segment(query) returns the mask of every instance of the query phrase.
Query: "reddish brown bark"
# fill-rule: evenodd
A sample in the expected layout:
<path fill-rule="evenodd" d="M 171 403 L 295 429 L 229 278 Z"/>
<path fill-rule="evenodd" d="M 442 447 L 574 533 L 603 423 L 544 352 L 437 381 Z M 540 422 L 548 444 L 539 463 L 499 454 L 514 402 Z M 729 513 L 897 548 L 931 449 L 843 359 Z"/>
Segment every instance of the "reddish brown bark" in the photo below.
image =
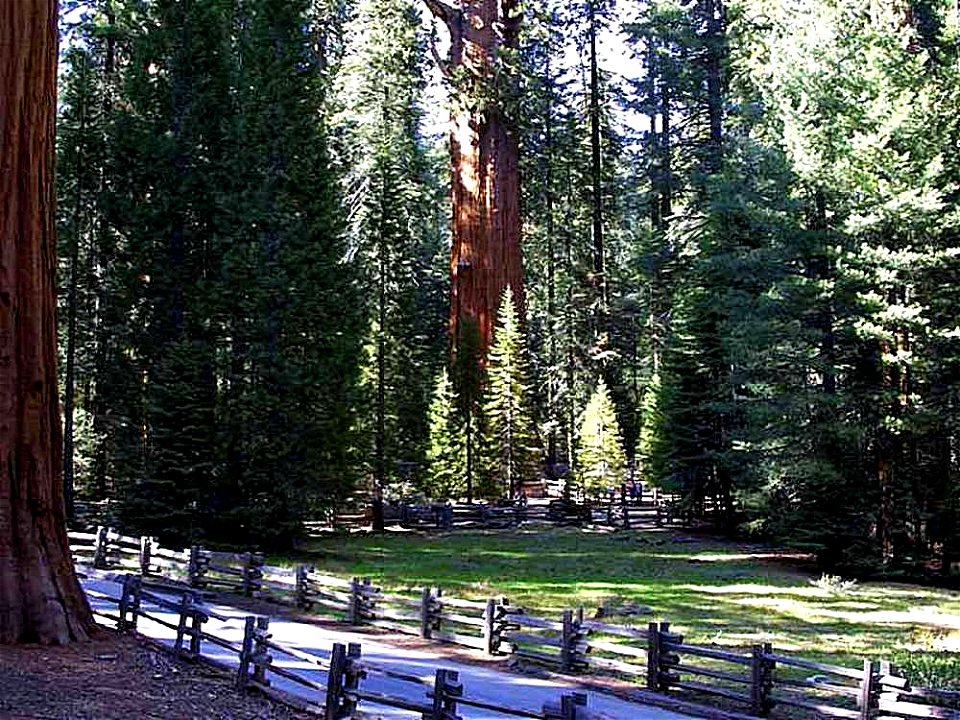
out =
<path fill-rule="evenodd" d="M 451 279 L 450 339 L 454 349 L 466 326 L 478 333 L 480 360 L 486 357 L 502 292 L 509 285 L 522 317 L 524 302 L 520 223 L 519 150 L 515 122 L 505 110 L 505 94 L 511 92 L 510 73 L 502 61 L 504 50 L 516 48 L 520 12 L 517 0 L 463 0 L 457 8 L 435 0 L 425 0 L 433 13 L 445 23 L 451 36 L 450 57 L 445 67 L 460 95 L 453 99 L 457 109 L 451 114 L 450 146 L 452 169 L 453 235 L 450 265 Z"/>
<path fill-rule="evenodd" d="M 50 644 L 85 638 L 95 629 L 91 612 L 74 573 L 66 532 L 61 477 L 61 433 L 56 381 L 55 246 L 53 163 L 57 51 L 56 0 L 19 0 L 0 3 L 0 643 L 37 642 Z"/>

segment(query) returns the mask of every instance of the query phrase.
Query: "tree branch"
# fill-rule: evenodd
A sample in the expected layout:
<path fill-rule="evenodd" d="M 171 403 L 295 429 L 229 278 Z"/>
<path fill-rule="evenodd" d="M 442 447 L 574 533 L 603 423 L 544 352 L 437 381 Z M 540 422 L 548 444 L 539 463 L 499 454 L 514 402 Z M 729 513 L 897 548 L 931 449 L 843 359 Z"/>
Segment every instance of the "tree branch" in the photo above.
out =
<path fill-rule="evenodd" d="M 436 28 L 434 24 L 430 39 L 430 50 L 434 61 L 444 77 L 449 78 L 453 75 L 452 74 L 449 62 L 444 60 L 440 55 L 437 45 Z"/>
<path fill-rule="evenodd" d="M 445 3 L 440 0 L 423 0 L 433 14 L 445 22 L 450 27 L 452 27 L 452 23 L 459 13 L 459 9 Z"/>
<path fill-rule="evenodd" d="M 440 0 L 423 0 L 433 15 L 444 22 L 450 34 L 451 46 L 451 58 L 458 58 L 462 44 L 463 22 L 463 11 L 458 7 L 450 5 Z M 443 75 L 449 78 L 451 74 L 451 67 L 453 63 L 445 61 L 441 58 L 436 45 L 436 36 L 435 32 L 431 35 L 430 48 L 432 55 Z"/>

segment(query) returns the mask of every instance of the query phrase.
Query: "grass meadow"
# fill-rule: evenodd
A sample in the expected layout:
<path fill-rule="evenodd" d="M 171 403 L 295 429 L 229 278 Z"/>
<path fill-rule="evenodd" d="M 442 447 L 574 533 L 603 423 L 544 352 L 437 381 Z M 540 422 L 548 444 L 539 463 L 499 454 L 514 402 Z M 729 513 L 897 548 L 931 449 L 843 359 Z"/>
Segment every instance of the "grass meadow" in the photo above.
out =
<path fill-rule="evenodd" d="M 812 659 L 856 666 L 863 657 L 893 660 L 926 683 L 942 686 L 960 687 L 960 593 L 909 584 L 853 581 L 819 575 L 797 553 L 670 532 L 605 533 L 573 528 L 447 533 L 443 534 L 391 533 L 384 535 L 334 535 L 311 540 L 298 560 L 314 563 L 322 571 L 343 576 L 369 577 L 389 591 L 418 591 L 423 585 L 439 585 L 447 595 L 475 599 L 500 595 L 536 614 L 558 615 L 562 609 L 583 606 L 588 617 L 599 607 L 632 606 L 645 614 L 609 621 L 643 624 L 653 620 L 668 621 L 691 642 L 743 648 L 757 642 L 771 642 L 775 648 Z"/>

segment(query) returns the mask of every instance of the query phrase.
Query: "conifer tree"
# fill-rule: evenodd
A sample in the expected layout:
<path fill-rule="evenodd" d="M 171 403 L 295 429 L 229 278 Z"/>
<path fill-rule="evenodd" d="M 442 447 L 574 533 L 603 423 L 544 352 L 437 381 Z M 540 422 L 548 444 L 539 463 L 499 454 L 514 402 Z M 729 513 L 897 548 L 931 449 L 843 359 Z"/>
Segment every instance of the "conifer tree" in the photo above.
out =
<path fill-rule="evenodd" d="M 102 249 L 111 253 L 101 261 L 111 266 L 103 311 L 105 364 L 112 363 L 116 386 L 106 388 L 97 413 L 118 420 L 107 425 L 109 472 L 118 478 L 122 517 L 132 530 L 163 535 L 168 541 L 187 542 L 212 481 L 217 443 L 215 353 L 216 330 L 209 323 L 214 311 L 213 250 L 223 225 L 222 191 L 227 186 L 224 160 L 228 155 L 227 118 L 231 117 L 229 29 L 229 3 L 214 2 L 159 2 L 144 10 L 125 3 L 107 3 L 104 14 L 118 41 L 105 47 L 107 80 L 123 92 L 122 101 L 110 112 L 108 161 L 100 191 L 103 202 Z"/>
<path fill-rule="evenodd" d="M 408 0 L 364 0 L 347 26 L 346 36 L 350 43 L 337 82 L 338 100 L 343 106 L 338 120 L 345 129 L 343 141 L 347 170 L 344 176 L 345 195 L 349 203 L 350 236 L 368 292 L 366 306 L 368 319 L 367 356 L 362 382 L 364 402 L 359 414 L 365 443 L 371 448 L 368 460 L 376 487 L 382 491 L 397 478 L 397 468 L 423 465 L 431 378 L 444 357 L 443 324 L 439 300 L 444 290 L 432 265 L 443 245 L 430 205 L 439 202 L 439 191 L 426 154 L 421 129 L 424 55 L 415 6 Z"/>
<path fill-rule="evenodd" d="M 602 366 L 619 393 L 624 389 L 617 364 L 627 343 L 624 332 L 632 323 L 625 296 L 632 294 L 620 261 L 629 256 L 634 240 L 624 229 L 623 199 L 632 194 L 634 185 L 621 185 L 624 157 L 613 115 L 622 98 L 615 82 L 600 64 L 599 49 L 603 34 L 614 31 L 612 4 L 594 0 L 574 3 L 546 2 L 530 7 L 521 38 L 522 90 L 520 101 L 525 259 L 531 351 L 536 369 L 537 397 L 542 399 L 543 430 L 549 464 L 574 465 L 577 418 L 590 394 L 589 379 Z"/>
<path fill-rule="evenodd" d="M 540 467 L 540 452 L 529 382 L 530 368 L 522 329 L 509 286 L 502 294 L 493 341 L 489 353 L 489 366 L 487 372 L 486 399 L 484 403 L 485 439 L 484 452 L 491 472 L 502 494 L 510 498 L 518 497 L 525 483 L 537 480 Z"/>
<path fill-rule="evenodd" d="M 457 396 L 448 372 L 444 369 L 438 377 L 429 409 L 429 438 L 426 456 L 427 468 L 424 489 L 429 497 L 441 499 L 455 499 L 463 496 L 466 491 L 466 439 Z"/>
<path fill-rule="evenodd" d="M 348 261 L 337 177 L 333 169 L 322 120 L 326 89 L 324 75 L 305 71 L 316 59 L 316 39 L 311 26 L 310 1 L 252 0 L 240 7 L 238 118 L 236 123 L 235 192 L 231 200 L 238 220 L 230 246 L 226 251 L 230 302 L 223 305 L 230 334 L 230 397 L 221 408 L 228 465 L 221 493 L 227 498 L 240 496 L 232 521 L 235 536 L 242 533 L 261 542 L 282 542 L 296 531 L 303 513 L 325 507 L 351 489 L 357 468 L 353 417 L 360 354 L 361 308 L 355 266 Z"/>
<path fill-rule="evenodd" d="M 99 71 L 94 51 L 89 47 L 71 47 L 65 56 L 61 80 L 57 143 L 58 151 L 58 218 L 60 311 L 63 317 L 59 347 L 62 367 L 64 431 L 63 476 L 68 518 L 72 515 L 74 491 L 81 485 L 84 491 L 91 490 L 89 472 L 75 477 L 75 466 L 87 464 L 91 447 L 77 453 L 75 419 L 89 417 L 89 401 L 92 391 L 94 345 L 92 335 L 96 311 L 95 294 L 90 271 L 95 247 L 99 180 L 103 170 L 103 118 Z"/>
<path fill-rule="evenodd" d="M 62 160 L 75 169 L 78 146 L 85 154 L 84 175 L 72 172 L 61 177 L 68 276 L 77 267 L 76 313 L 70 313 L 73 282 L 64 297 L 67 336 L 76 336 L 77 403 L 92 416 L 94 455 L 90 463 L 94 495 L 119 497 L 120 515 L 128 530 L 163 534 L 166 540 L 184 542 L 201 533 L 238 542 L 288 540 L 302 514 L 347 492 L 355 465 L 350 435 L 358 361 L 358 295 L 342 231 L 337 183 L 323 130 L 330 66 L 306 74 L 324 52 L 310 24 L 321 3 L 270 4 L 267 0 L 135 3 L 113 0 L 91 5 L 77 31 L 85 37 L 67 57 L 86 51 L 96 93 L 88 108 L 87 140 L 80 144 L 79 72 L 69 73 Z"/>
<path fill-rule="evenodd" d="M 601 378 L 581 417 L 579 432 L 579 441 L 577 455 L 577 476 L 584 494 L 589 497 L 598 497 L 611 488 L 616 488 L 624 481 L 626 462 L 626 458 L 615 407 L 605 384 Z"/>
<path fill-rule="evenodd" d="M 650 378 L 645 388 L 639 413 L 640 425 L 634 458 L 640 475 L 657 486 L 664 487 L 669 483 L 669 469 L 665 464 L 666 456 L 665 449 L 669 432 L 666 426 L 662 408 L 666 402 L 663 396 L 664 389 L 659 373 L 655 373 Z"/>

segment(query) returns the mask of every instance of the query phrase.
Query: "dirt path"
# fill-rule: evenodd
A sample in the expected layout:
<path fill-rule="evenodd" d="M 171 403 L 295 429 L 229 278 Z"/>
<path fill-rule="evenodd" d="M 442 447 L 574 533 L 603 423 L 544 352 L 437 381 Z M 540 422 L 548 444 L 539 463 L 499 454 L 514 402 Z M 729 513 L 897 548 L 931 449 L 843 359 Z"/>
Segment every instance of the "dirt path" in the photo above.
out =
<path fill-rule="evenodd" d="M 291 710 L 259 695 L 238 692 L 229 676 L 200 666 L 179 662 L 136 639 L 103 634 L 99 640 L 56 648 L 38 646 L 0 647 L 0 720 L 228 720 L 316 720 L 316 716 Z"/>

